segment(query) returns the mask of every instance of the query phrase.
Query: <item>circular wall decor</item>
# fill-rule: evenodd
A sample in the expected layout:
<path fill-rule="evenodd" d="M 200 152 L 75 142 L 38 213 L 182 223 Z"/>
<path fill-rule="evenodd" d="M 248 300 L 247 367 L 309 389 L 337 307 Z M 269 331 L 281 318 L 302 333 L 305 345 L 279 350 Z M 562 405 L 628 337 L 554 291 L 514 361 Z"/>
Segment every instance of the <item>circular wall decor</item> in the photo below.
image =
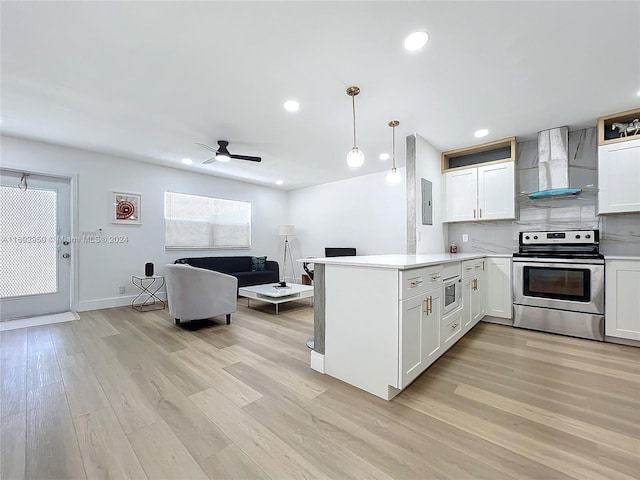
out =
<path fill-rule="evenodd" d="M 127 200 L 121 200 L 117 203 L 116 212 L 116 218 L 119 220 L 124 220 L 132 218 L 135 218 L 136 209 L 134 204 Z"/>

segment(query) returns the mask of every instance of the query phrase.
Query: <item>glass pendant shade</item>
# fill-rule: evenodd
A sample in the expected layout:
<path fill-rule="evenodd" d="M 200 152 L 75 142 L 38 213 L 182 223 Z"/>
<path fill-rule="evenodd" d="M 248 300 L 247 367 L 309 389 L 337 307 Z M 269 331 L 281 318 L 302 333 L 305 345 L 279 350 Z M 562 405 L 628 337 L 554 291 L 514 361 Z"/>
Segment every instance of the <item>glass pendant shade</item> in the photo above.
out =
<path fill-rule="evenodd" d="M 217 161 L 224 162 L 228 162 L 230 161 L 230 157 L 228 155 L 222 154 L 216 154 L 215 158 Z"/>
<path fill-rule="evenodd" d="M 390 184 L 395 184 L 399 183 L 401 179 L 401 175 L 400 174 L 395 167 L 387 174 L 386 178 L 387 182 L 392 183 Z"/>
<path fill-rule="evenodd" d="M 347 155 L 346 159 L 349 167 L 353 168 L 357 168 L 363 165 L 364 161 L 364 156 L 363 152 L 356 147 L 354 147 Z"/>

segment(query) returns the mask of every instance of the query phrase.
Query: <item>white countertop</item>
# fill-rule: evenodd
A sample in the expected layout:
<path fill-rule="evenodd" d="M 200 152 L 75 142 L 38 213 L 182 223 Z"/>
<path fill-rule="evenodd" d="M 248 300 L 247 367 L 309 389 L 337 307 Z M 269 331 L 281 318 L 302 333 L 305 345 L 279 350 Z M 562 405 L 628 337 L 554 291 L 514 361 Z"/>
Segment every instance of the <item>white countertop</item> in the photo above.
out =
<path fill-rule="evenodd" d="M 640 261 L 640 256 L 629 256 L 609 255 L 605 255 L 605 260 L 625 260 Z"/>
<path fill-rule="evenodd" d="M 331 265 L 359 266 L 366 267 L 386 268 L 397 269 L 406 269 L 479 258 L 490 257 L 511 257 L 511 254 L 460 253 L 458 254 L 438 253 L 434 254 L 406 255 L 402 254 L 377 255 L 342 257 L 314 258 L 300 259 L 299 262 L 317 263 Z"/>

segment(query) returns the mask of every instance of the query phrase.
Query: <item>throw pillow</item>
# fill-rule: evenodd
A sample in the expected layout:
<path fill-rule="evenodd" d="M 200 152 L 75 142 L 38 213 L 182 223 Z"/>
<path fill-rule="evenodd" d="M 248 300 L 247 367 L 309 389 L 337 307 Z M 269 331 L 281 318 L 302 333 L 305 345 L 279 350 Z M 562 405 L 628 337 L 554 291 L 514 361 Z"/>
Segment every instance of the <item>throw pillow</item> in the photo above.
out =
<path fill-rule="evenodd" d="M 251 257 L 251 270 L 254 271 L 262 271 L 266 270 L 266 256 L 262 256 L 264 257 Z"/>

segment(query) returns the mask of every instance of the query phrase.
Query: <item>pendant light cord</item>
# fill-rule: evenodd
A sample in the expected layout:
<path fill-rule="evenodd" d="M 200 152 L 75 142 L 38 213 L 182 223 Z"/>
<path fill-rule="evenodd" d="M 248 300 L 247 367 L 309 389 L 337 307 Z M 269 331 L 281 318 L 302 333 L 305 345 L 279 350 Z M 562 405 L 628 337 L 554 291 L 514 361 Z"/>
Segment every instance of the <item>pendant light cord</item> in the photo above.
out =
<path fill-rule="evenodd" d="M 354 149 L 358 148 L 357 147 L 356 138 L 356 123 L 355 102 L 355 97 L 356 96 L 352 95 L 352 107 L 353 127 L 353 141 Z"/>
<path fill-rule="evenodd" d="M 392 170 L 394 171 L 396 170 L 395 157 L 395 126 L 393 126 L 392 129 Z"/>

